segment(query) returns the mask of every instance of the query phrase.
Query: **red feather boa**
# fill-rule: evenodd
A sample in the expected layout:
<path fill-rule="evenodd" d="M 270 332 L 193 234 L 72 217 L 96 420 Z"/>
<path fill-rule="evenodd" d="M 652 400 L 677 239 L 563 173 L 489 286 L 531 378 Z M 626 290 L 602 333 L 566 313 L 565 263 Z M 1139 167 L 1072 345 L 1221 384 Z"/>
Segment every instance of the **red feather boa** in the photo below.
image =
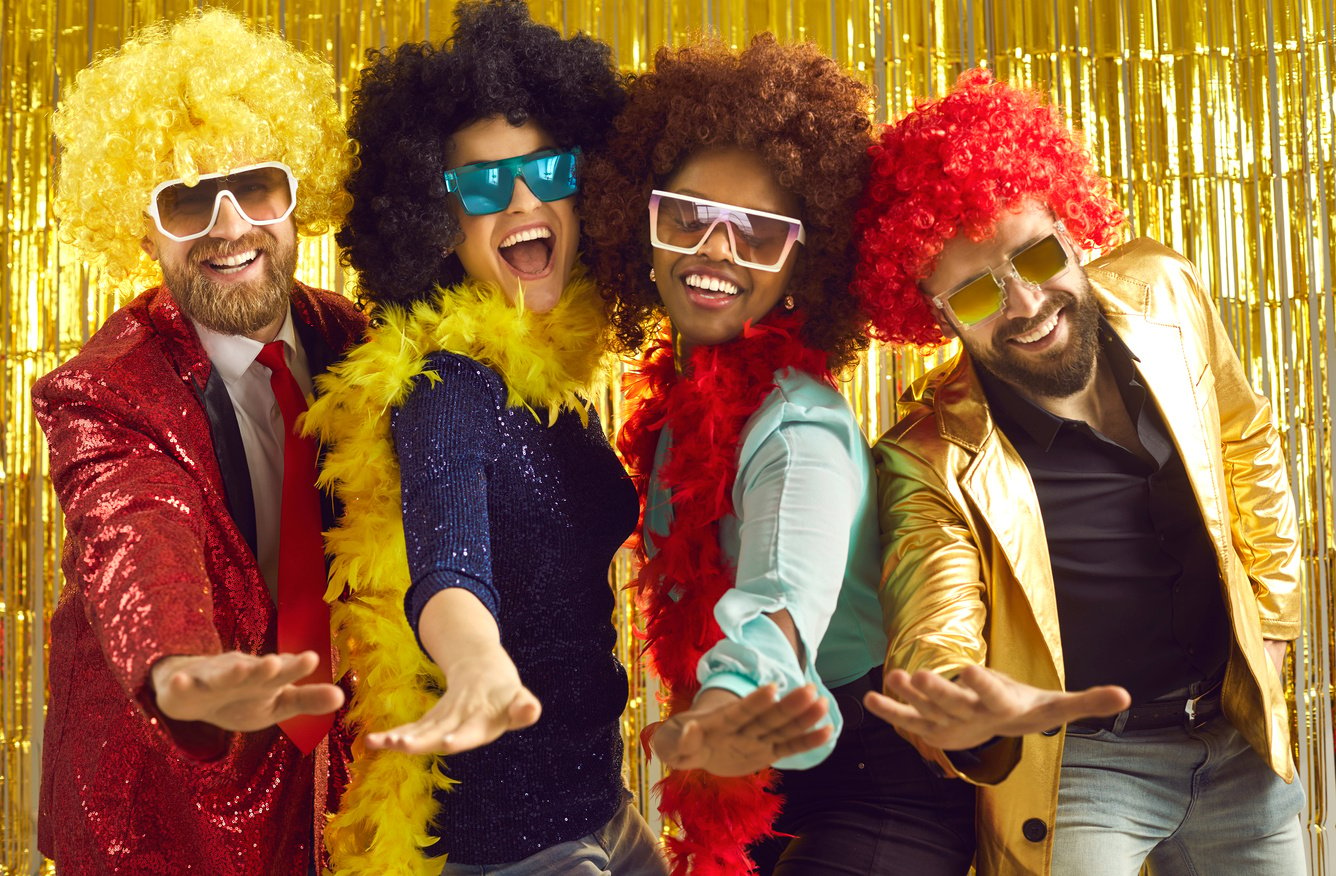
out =
<path fill-rule="evenodd" d="M 723 637 L 712 611 L 720 598 L 735 585 L 735 569 L 720 549 L 718 521 L 734 511 L 731 496 L 737 472 L 740 437 L 745 423 L 774 388 L 776 371 L 789 366 L 831 383 L 825 354 L 806 346 L 799 337 L 800 319 L 787 314 L 770 317 L 731 342 L 694 349 L 687 374 L 677 374 L 671 341 L 657 339 L 623 385 L 632 409 L 617 439 L 644 504 L 661 431 L 666 425 L 674 435 L 671 451 L 658 474 L 661 485 L 672 495 L 673 520 L 668 534 L 655 537 L 656 554 L 647 558 L 643 538 L 636 549 L 642 564 L 634 585 L 645 621 L 646 651 L 664 689 L 668 715 L 690 707 L 698 690 L 697 665 L 703 654 Z M 783 800 L 772 790 L 776 776 L 772 769 L 738 779 L 717 777 L 698 769 L 672 772 L 658 784 L 661 814 L 682 827 L 682 835 L 668 839 L 674 876 L 732 876 L 755 872 L 746 847 L 773 834 L 772 825 Z"/>

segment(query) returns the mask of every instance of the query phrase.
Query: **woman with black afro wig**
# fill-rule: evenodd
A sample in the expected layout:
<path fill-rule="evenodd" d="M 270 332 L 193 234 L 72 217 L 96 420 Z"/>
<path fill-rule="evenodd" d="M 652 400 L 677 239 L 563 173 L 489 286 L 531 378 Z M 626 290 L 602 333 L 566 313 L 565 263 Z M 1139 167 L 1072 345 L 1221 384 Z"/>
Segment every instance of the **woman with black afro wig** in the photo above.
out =
<path fill-rule="evenodd" d="M 335 630 L 343 662 L 360 681 L 348 717 L 358 732 L 347 790 L 325 834 L 335 873 L 664 873 L 660 847 L 623 786 L 620 717 L 627 701 L 627 674 L 616 657 L 608 565 L 638 519 L 637 497 L 587 400 L 605 369 L 609 337 L 603 302 L 577 261 L 581 230 L 574 203 L 588 153 L 601 145 L 625 96 L 609 47 L 584 35 L 567 38 L 533 20 L 520 0 L 461 3 L 453 36 L 440 47 L 422 42 L 371 54 L 352 103 L 350 127 L 359 161 L 347 185 L 355 203 L 338 237 L 374 321 L 367 340 L 323 380 L 307 422 L 326 447 L 323 478 L 345 509 L 329 538 Z"/>
<path fill-rule="evenodd" d="M 716 41 L 657 52 L 654 69 L 632 82 L 613 136 L 585 173 L 583 211 L 592 269 L 609 303 L 621 348 L 632 352 L 651 339 L 630 388 L 632 411 L 618 440 L 644 501 L 642 567 L 636 585 L 646 619 L 647 653 L 668 694 L 667 716 L 648 743 L 673 771 L 659 786 L 662 812 L 682 830 L 668 840 L 676 875 L 713 876 L 751 872 L 753 858 L 764 874 L 965 874 L 973 857 L 973 787 L 939 778 L 888 724 L 863 717 L 862 694 L 879 689 L 888 640 L 878 601 L 880 555 L 873 469 L 867 442 L 832 377 L 867 344 L 867 317 L 851 292 L 853 214 L 867 180 L 871 98 L 869 90 L 812 45 L 782 45 L 763 33 L 739 54 Z"/>

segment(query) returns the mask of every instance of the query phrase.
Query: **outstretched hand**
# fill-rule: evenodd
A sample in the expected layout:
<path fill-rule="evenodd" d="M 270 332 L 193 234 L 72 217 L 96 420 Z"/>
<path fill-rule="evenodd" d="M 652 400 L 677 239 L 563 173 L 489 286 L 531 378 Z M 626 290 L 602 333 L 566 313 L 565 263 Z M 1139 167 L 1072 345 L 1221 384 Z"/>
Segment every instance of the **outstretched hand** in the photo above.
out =
<path fill-rule="evenodd" d="M 478 748 L 493 741 L 504 733 L 534 725 L 541 715 L 541 703 L 521 682 L 513 663 L 499 648 L 497 652 L 483 654 L 474 659 L 460 660 L 450 671 L 448 688 L 439 701 L 418 720 L 380 732 L 367 734 L 367 748 L 395 750 L 413 754 L 451 754 Z"/>
<path fill-rule="evenodd" d="M 812 729 L 827 713 L 827 704 L 810 684 L 794 690 L 780 700 L 774 685 L 765 685 L 743 699 L 723 689 L 710 688 L 700 694 L 691 709 L 675 714 L 660 725 L 650 741 L 651 748 L 671 769 L 698 768 L 719 776 L 748 775 L 769 766 L 779 759 L 820 746 L 828 740 L 833 729 L 829 726 Z"/>
<path fill-rule="evenodd" d="M 873 691 L 865 695 L 864 703 L 869 710 L 898 729 L 913 734 L 927 744 L 945 750 L 971 749 L 997 736 L 1014 737 L 1053 728 L 1081 718 L 1106 716 L 1118 713 L 1130 706 L 1130 694 L 1119 686 L 1095 686 L 1079 692 L 1050 691 L 1016 681 L 998 671 L 981 666 L 967 666 L 954 682 L 937 674 L 921 670 L 912 675 L 900 669 L 887 674 L 883 687 L 898 700 Z"/>
<path fill-rule="evenodd" d="M 295 716 L 332 713 L 344 703 L 344 693 L 338 686 L 326 683 L 299 685 L 298 681 L 313 672 L 319 662 L 316 653 L 254 655 L 233 651 L 215 655 L 166 657 L 154 664 L 150 677 L 158 709 L 167 717 L 175 720 L 207 722 L 228 731 L 245 732 L 260 730 Z"/>

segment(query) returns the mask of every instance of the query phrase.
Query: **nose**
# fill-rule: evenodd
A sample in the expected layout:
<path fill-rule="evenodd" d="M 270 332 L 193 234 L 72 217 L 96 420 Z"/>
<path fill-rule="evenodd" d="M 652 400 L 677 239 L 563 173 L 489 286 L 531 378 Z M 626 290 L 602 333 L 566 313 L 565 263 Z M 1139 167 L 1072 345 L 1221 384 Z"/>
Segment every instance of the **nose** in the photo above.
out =
<path fill-rule="evenodd" d="M 511 213 L 526 213 L 531 211 L 542 203 L 532 192 L 522 178 L 517 176 L 515 180 L 511 198 L 507 211 Z"/>
<path fill-rule="evenodd" d="M 1019 277 L 1013 270 L 1004 281 L 1005 303 L 1003 313 L 1006 318 L 1029 318 L 1037 315 L 1043 306 L 1048 294 L 1041 287 L 1027 282 Z"/>
<path fill-rule="evenodd" d="M 721 221 L 709 230 L 700 251 L 713 261 L 735 261 L 735 258 L 727 224 Z"/>
<path fill-rule="evenodd" d="M 251 230 L 252 226 L 236 207 L 231 198 L 220 193 L 217 219 L 208 236 L 229 240 L 234 240 Z"/>

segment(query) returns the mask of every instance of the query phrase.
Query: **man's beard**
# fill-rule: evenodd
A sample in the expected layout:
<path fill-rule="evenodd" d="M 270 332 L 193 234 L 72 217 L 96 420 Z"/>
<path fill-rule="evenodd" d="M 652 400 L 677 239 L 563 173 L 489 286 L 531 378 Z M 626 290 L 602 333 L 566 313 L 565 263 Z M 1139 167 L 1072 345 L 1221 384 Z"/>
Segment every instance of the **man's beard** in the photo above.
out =
<path fill-rule="evenodd" d="M 296 262 L 296 242 L 284 244 L 261 232 L 253 231 L 234 241 L 210 240 L 201 243 L 189 253 L 189 262 L 185 264 L 162 264 L 165 283 L 184 314 L 206 328 L 221 334 L 250 335 L 282 318 L 289 303 Z M 202 263 L 211 259 L 253 249 L 264 255 L 264 273 L 260 278 L 243 283 L 221 284 L 206 275 Z"/>
<path fill-rule="evenodd" d="M 1045 312 L 1032 318 L 1012 321 L 997 328 L 988 347 L 965 343 L 973 360 L 999 378 L 1029 394 L 1050 398 L 1068 398 L 1088 386 L 1094 370 L 1099 348 L 1098 334 L 1100 312 L 1088 281 L 1083 274 L 1081 295 L 1076 296 L 1065 290 L 1055 290 L 1050 294 Z M 1056 311 L 1063 308 L 1068 330 L 1068 340 L 1064 346 L 1036 356 L 1022 353 L 1008 343 L 1009 339 L 1029 333 L 1052 317 Z"/>

